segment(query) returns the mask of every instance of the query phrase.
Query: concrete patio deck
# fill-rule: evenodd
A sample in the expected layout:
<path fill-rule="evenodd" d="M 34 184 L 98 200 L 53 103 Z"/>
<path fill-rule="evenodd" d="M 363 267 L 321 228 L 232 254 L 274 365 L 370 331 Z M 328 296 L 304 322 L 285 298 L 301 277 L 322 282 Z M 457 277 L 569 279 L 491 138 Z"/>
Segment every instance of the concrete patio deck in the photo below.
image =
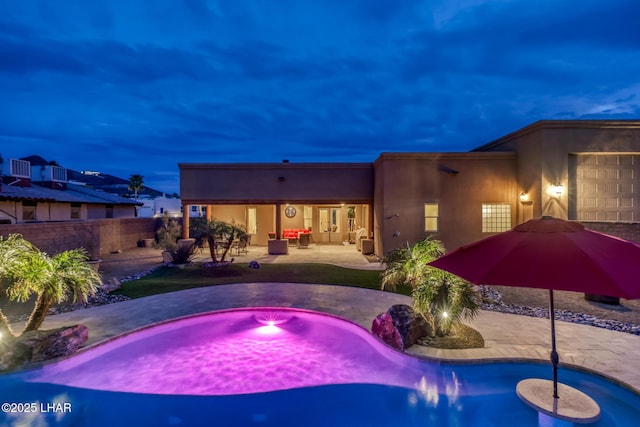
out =
<path fill-rule="evenodd" d="M 42 329 L 47 329 L 80 323 L 89 327 L 90 336 L 87 346 L 135 329 L 181 316 L 216 310 L 243 307 L 268 306 L 303 308 L 329 313 L 349 319 L 369 330 L 374 318 L 393 304 L 412 304 L 409 297 L 390 293 L 343 286 L 282 283 L 243 283 L 192 289 L 142 298 L 109 305 L 80 310 L 48 317 Z M 479 331 L 485 339 L 485 349 L 448 350 L 414 346 L 407 351 L 415 356 L 451 360 L 485 360 L 518 359 L 548 361 L 550 345 L 549 320 L 487 311 L 481 311 L 478 317 L 468 324 Z M 586 368 L 616 380 L 640 392 L 640 336 L 582 325 L 558 321 L 556 325 L 557 345 L 561 363 Z M 340 247 L 323 247 L 319 245 L 316 250 L 291 248 L 289 256 L 268 256 L 265 247 L 253 247 L 249 254 L 236 256 L 236 261 L 247 262 L 255 259 L 261 262 L 324 262 L 357 268 L 380 268 L 379 263 L 370 263 L 351 246 Z M 143 269 L 147 263 L 159 264 L 159 254 L 141 249 L 130 253 L 116 254 L 105 259 L 104 269 L 114 275 L 127 275 L 126 269 Z M 206 258 L 206 252 L 198 256 L 201 260 Z"/>

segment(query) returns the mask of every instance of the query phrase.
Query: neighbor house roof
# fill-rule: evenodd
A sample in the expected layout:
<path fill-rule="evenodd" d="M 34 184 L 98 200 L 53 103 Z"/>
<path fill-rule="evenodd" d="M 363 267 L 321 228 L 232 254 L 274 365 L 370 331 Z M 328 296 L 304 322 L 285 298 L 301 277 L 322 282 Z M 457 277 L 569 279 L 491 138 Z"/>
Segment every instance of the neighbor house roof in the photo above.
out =
<path fill-rule="evenodd" d="M 52 189 L 40 186 L 33 183 L 30 187 L 23 187 L 3 185 L 0 194 L 0 200 L 23 201 L 49 202 L 70 203 L 99 204 L 136 205 L 142 205 L 142 203 L 135 200 L 121 197 L 115 194 L 105 192 L 93 189 L 82 185 L 68 184 L 66 189 Z"/>

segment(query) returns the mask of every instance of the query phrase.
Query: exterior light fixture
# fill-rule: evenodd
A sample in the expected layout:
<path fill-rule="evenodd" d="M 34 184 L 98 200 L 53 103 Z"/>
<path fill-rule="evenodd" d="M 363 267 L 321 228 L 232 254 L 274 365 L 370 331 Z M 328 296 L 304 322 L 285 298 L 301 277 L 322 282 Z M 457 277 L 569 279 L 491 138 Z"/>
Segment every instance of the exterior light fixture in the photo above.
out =
<path fill-rule="evenodd" d="M 562 184 L 556 184 L 551 186 L 551 191 L 554 197 L 561 197 L 564 192 L 564 185 Z"/>
<path fill-rule="evenodd" d="M 519 196 L 519 200 L 522 205 L 529 205 L 533 204 L 532 200 L 530 200 L 529 195 L 527 192 L 522 192 Z"/>
<path fill-rule="evenodd" d="M 447 311 L 443 311 L 442 314 L 441 313 L 443 319 L 449 318 L 448 317 L 448 313 Z"/>

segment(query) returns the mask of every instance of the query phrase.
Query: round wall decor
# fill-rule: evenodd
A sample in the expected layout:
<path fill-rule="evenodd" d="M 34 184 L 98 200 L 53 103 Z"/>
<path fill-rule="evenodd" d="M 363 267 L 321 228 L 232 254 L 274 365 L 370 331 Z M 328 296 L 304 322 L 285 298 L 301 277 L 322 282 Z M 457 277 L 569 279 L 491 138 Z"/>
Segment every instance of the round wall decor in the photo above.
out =
<path fill-rule="evenodd" d="M 296 215 L 296 211 L 295 207 L 291 206 L 287 206 L 285 210 L 285 214 L 288 218 L 292 218 Z"/>

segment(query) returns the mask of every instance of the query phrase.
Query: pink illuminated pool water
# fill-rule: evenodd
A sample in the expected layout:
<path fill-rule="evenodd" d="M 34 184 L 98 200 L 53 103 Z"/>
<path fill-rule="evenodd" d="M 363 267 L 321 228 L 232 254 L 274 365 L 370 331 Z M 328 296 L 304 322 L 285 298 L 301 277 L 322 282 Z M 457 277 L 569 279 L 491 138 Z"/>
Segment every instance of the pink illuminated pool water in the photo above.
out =
<path fill-rule="evenodd" d="M 315 312 L 277 308 L 258 308 L 222 311 L 180 319 L 146 328 L 89 349 L 63 361 L 24 371 L 0 376 L 0 402 L 42 407 L 54 403 L 67 404 L 72 410 L 64 413 L 46 412 L 0 412 L 0 425 L 87 426 L 95 427 L 120 426 L 333 426 L 338 427 L 399 425 L 410 426 L 440 425 L 510 427 L 514 425 L 532 427 L 539 425 L 538 414 L 522 402 L 515 393 L 516 384 L 525 377 L 549 378 L 550 370 L 546 363 L 503 362 L 499 363 L 457 364 L 418 359 L 398 352 L 384 345 L 361 327 L 343 319 Z M 602 414 L 595 427 L 636 426 L 640 415 L 640 395 L 597 375 L 561 367 L 559 375 L 563 382 L 588 394 L 600 405 Z"/>
<path fill-rule="evenodd" d="M 246 309 L 220 312 L 187 318 L 148 328 L 111 342 L 61 363 L 45 367 L 33 380 L 99 390 L 160 394 L 221 395 L 252 393 L 331 384 L 368 383 L 414 386 L 425 373 L 402 371 L 397 367 L 407 368 L 411 360 L 382 345 L 357 325 L 328 315 L 308 311 L 279 309 Z"/>

